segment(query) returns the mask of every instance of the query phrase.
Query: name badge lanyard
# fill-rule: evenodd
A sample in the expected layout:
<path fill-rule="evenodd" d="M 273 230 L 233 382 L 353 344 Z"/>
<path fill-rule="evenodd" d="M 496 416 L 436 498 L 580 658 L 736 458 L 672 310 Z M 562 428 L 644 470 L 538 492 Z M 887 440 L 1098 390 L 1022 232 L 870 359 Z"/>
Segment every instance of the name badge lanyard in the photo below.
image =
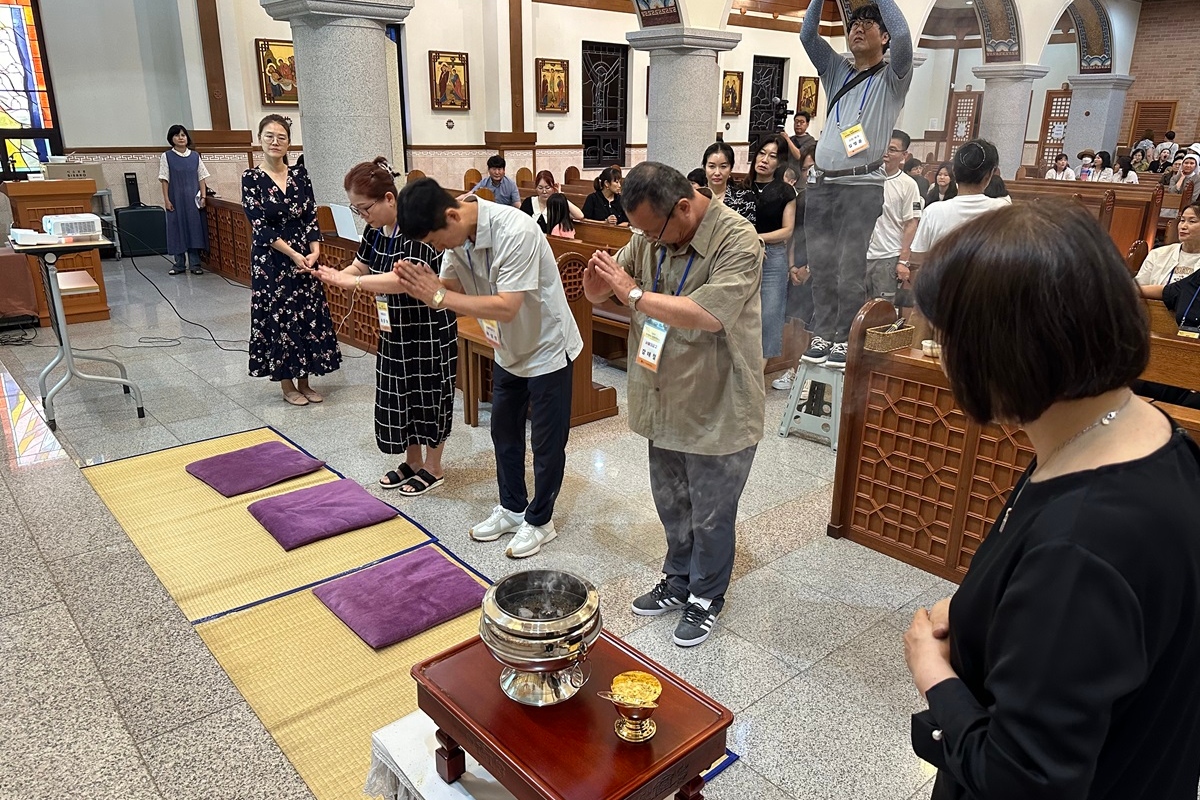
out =
<path fill-rule="evenodd" d="M 1195 330 L 1195 326 L 1187 326 L 1186 324 L 1193 306 L 1195 303 L 1198 296 L 1200 296 L 1200 287 L 1198 287 L 1186 308 L 1180 320 L 1180 327 Z"/>
<path fill-rule="evenodd" d="M 479 319 L 478 321 L 487 341 L 495 347 L 500 347 L 503 341 L 498 321 L 489 319 Z M 480 295 L 469 248 L 464 248 L 467 259 L 475 295 Z M 489 295 L 495 294 L 490 281 L 491 271 L 490 248 L 486 255 L 486 265 L 487 271 L 485 278 L 488 284 Z"/>
<path fill-rule="evenodd" d="M 389 333 L 392 329 L 390 319 L 389 297 L 385 294 L 376 295 L 376 309 L 380 330 Z M 395 244 L 399 234 L 397 225 L 387 243 L 385 254 L 387 259 L 394 259 L 396 252 Z M 384 232 L 380 229 L 380 236 Z"/>
<path fill-rule="evenodd" d="M 868 79 L 863 94 L 858 111 L 857 119 L 861 120 L 866 101 L 868 98 L 875 75 L 871 75 Z M 839 130 L 843 130 L 840 120 L 840 106 L 843 98 L 839 98 L 837 104 L 835 104 L 835 121 Z M 854 76 L 849 74 L 843 83 L 843 88 Z"/>
<path fill-rule="evenodd" d="M 664 323 L 653 318 L 648 318 L 644 325 L 636 359 L 636 363 L 652 372 L 657 373 L 669 327 Z M 667 252 L 665 248 L 661 252 L 655 275 L 652 291 L 657 292 Z M 680 296 L 695 257 L 695 251 L 690 256 L 674 296 Z"/>

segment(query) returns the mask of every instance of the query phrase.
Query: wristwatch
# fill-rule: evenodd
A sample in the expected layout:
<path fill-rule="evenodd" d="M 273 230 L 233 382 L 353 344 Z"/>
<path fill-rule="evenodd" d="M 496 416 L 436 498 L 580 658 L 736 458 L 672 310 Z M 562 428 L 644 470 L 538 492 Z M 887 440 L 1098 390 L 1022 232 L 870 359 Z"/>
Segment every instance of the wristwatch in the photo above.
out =
<path fill-rule="evenodd" d="M 435 309 L 440 308 L 446 294 L 445 288 L 439 288 L 433 295 L 430 305 Z"/>
<path fill-rule="evenodd" d="M 641 299 L 645 292 L 639 287 L 636 286 L 630 290 L 627 296 L 626 303 L 631 310 L 636 310 L 636 303 Z"/>

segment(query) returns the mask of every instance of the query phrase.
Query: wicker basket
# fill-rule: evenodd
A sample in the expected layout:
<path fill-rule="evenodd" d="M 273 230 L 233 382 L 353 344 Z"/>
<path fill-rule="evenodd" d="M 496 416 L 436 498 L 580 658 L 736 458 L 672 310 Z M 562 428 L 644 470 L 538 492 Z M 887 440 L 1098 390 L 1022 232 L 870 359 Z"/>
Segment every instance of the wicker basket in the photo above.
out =
<path fill-rule="evenodd" d="M 864 349 L 875 352 L 888 352 L 912 347 L 914 326 L 906 326 L 894 331 L 887 332 L 890 326 L 882 326 L 868 329 L 865 340 Z"/>

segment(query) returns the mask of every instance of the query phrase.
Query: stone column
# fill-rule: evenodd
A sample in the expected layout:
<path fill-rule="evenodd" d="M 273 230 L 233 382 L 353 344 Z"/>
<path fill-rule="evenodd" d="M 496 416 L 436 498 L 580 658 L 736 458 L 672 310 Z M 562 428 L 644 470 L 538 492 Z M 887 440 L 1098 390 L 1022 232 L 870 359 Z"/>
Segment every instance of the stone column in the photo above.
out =
<path fill-rule="evenodd" d="M 318 204 L 345 203 L 343 180 L 347 171 L 356 163 L 383 155 L 393 161 L 389 85 L 385 66 L 390 43 L 384 26 L 404 21 L 416 0 L 259 0 L 263 8 L 274 19 L 290 22 L 295 50 L 305 163 L 312 179 Z"/>
<path fill-rule="evenodd" d="M 688 28 L 675 24 L 626 33 L 626 38 L 633 48 L 650 52 L 649 112 L 646 159 L 667 164 L 686 174 L 698 164 L 699 155 L 715 140 L 719 117 L 720 71 L 716 54 L 734 48 L 741 39 L 741 34 L 712 29 Z"/>
<path fill-rule="evenodd" d="M 1028 126 L 1033 81 L 1048 74 L 1048 68 L 1032 64 L 1015 63 L 1011 64 L 985 64 L 972 69 L 976 77 L 984 79 L 985 83 L 979 135 L 995 144 L 999 152 L 1001 175 L 1008 180 L 1014 178 L 1022 165 L 1024 143 Z"/>
<path fill-rule="evenodd" d="M 1068 153 L 1074 164 L 1076 154 L 1083 149 L 1106 150 L 1115 157 L 1117 143 L 1121 136 L 1120 128 L 1127 92 L 1135 79 L 1128 75 L 1098 74 L 1079 74 L 1068 77 L 1072 90 L 1071 103 L 1063 146 L 1063 152 Z"/>

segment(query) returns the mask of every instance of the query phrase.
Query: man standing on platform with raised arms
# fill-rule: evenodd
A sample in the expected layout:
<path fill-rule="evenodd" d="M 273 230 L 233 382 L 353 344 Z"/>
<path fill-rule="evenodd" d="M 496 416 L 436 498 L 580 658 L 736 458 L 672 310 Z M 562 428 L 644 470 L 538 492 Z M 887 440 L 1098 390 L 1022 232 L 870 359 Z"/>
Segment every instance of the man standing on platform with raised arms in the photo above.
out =
<path fill-rule="evenodd" d="M 907 22 L 894 0 L 880 0 L 857 7 L 848 20 L 848 43 L 854 62 L 843 59 L 820 37 L 819 26 L 823 0 L 811 0 L 799 37 L 818 72 L 829 102 L 826 127 L 817 145 L 815 166 L 807 192 L 805 227 L 815 307 L 814 337 L 802 360 L 844 368 L 850 326 L 866 298 L 866 253 L 873 229 L 882 209 L 884 173 L 880 170 L 898 117 L 911 83 L 913 47 Z M 884 53 L 891 48 L 891 63 L 884 62 Z"/>

